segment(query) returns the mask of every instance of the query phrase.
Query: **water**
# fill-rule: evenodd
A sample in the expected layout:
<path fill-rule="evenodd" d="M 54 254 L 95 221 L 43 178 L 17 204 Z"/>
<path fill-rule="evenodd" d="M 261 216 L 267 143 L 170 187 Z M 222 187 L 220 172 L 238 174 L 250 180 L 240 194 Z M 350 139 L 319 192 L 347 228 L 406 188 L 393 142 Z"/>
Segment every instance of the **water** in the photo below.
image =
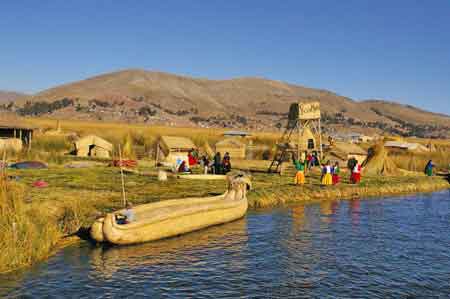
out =
<path fill-rule="evenodd" d="M 433 194 L 360 201 L 327 202 L 259 212 L 250 212 L 245 219 L 175 238 L 136 246 L 103 248 L 84 243 L 63 249 L 56 255 L 24 272 L 0 276 L 0 297 L 109 298 L 125 297 L 176 298 L 428 298 L 450 298 L 450 190 Z"/>

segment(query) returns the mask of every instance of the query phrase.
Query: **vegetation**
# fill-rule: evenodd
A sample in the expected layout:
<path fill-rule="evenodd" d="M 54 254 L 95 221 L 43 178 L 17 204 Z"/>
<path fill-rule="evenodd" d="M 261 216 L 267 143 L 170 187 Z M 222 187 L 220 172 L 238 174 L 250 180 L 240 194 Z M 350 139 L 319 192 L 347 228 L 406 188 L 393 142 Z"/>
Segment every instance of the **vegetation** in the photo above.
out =
<path fill-rule="evenodd" d="M 76 233 L 80 228 L 89 227 L 93 220 L 99 215 L 122 207 L 121 183 L 119 169 L 112 167 L 108 167 L 109 161 L 88 164 L 88 168 L 67 168 L 65 165 L 79 159 L 65 154 L 71 150 L 73 141 L 71 135 L 53 135 L 37 134 L 33 140 L 32 148 L 19 153 L 8 153 L 8 158 L 20 160 L 40 160 L 49 163 L 50 168 L 41 170 L 8 170 L 7 176 L 2 176 L 0 183 L 0 245 L 3 250 L 0 260 L 0 272 L 17 268 L 31 263 L 47 256 L 62 237 Z M 360 185 L 349 185 L 347 173 L 343 172 L 343 182 L 337 186 L 324 188 L 320 184 L 320 173 L 318 169 L 307 174 L 307 183 L 303 186 L 295 186 L 291 175 L 282 176 L 263 173 L 268 167 L 270 161 L 256 160 L 232 160 L 232 166 L 253 173 L 253 180 L 254 191 L 249 194 L 250 207 L 258 208 L 297 202 L 385 195 L 398 193 L 431 191 L 449 186 L 445 180 L 437 177 L 426 177 L 419 173 L 396 177 L 364 177 Z M 128 156 L 133 157 L 139 148 L 153 149 L 154 145 L 161 133 L 169 135 L 185 136 L 191 138 L 200 148 L 207 142 L 212 144 L 221 139 L 223 131 L 197 128 L 150 127 L 142 125 L 133 125 L 72 121 L 61 122 L 62 130 L 80 135 L 95 134 L 111 141 L 116 145 L 120 143 Z M 166 182 L 159 182 L 156 177 L 127 174 L 125 180 L 127 198 L 135 204 L 145 203 L 174 198 L 201 197 L 222 193 L 227 185 L 222 181 L 203 181 L 172 179 Z M 425 162 L 431 157 L 439 167 L 445 167 L 450 163 L 448 155 L 448 141 L 436 143 L 437 151 L 431 155 L 427 154 L 410 156 L 404 153 L 391 153 L 391 157 L 397 165 L 405 169 L 422 171 Z M 274 144 L 279 135 L 271 133 L 256 133 L 252 138 L 254 146 L 260 146 L 269 158 Z M 54 128 L 55 120 L 39 119 L 28 119 L 32 124 L 44 128 Z M 139 170 L 150 173 L 155 172 L 154 163 L 148 160 L 139 160 Z M 49 184 L 45 190 L 31 186 L 37 180 L 44 180 Z M 411 167 L 411 160 L 415 158 L 416 168 Z"/>

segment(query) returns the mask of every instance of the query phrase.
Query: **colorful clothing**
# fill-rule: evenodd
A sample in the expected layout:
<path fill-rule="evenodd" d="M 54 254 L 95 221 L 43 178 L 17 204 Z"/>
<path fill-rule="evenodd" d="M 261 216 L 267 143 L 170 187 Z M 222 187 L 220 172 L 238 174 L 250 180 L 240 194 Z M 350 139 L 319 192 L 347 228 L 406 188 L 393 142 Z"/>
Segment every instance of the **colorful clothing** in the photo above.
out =
<path fill-rule="evenodd" d="M 340 178 L 339 174 L 340 172 L 340 168 L 337 166 L 333 168 L 332 181 L 334 185 L 339 183 L 340 182 Z"/>
<path fill-rule="evenodd" d="M 333 182 L 332 177 L 332 171 L 331 166 L 327 165 L 329 166 L 325 166 L 323 169 L 322 184 L 325 185 L 332 185 Z"/>
<path fill-rule="evenodd" d="M 360 182 L 361 178 L 361 168 L 360 164 L 356 164 L 353 169 L 351 174 L 350 181 L 354 184 L 356 184 Z"/>
<path fill-rule="evenodd" d="M 425 173 L 427 176 L 431 176 L 433 175 L 433 171 L 434 163 L 433 165 L 431 161 L 429 161 L 426 166 L 425 169 Z"/>
<path fill-rule="evenodd" d="M 304 184 L 305 182 L 305 178 L 304 171 L 297 171 L 294 181 L 295 184 Z"/>
<path fill-rule="evenodd" d="M 295 176 L 294 183 L 297 184 L 304 184 L 305 182 L 305 174 L 304 176 L 305 165 L 304 163 L 297 160 L 295 160 L 294 163 L 294 165 L 297 171 Z"/>

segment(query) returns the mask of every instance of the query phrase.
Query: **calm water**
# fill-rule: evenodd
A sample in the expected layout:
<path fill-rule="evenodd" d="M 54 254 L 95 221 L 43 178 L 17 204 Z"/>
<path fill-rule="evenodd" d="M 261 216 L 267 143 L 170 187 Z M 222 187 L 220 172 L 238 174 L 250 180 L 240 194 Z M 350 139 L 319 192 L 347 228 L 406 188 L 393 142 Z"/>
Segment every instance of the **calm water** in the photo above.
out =
<path fill-rule="evenodd" d="M 257 298 L 450 298 L 450 190 L 433 194 L 375 200 L 334 202 L 249 213 L 246 218 L 239 221 L 163 241 L 135 246 L 106 248 L 94 247 L 86 243 L 66 248 L 50 259 L 25 272 L 0 277 L 0 297 L 90 297 L 95 298 L 130 297 L 173 298 L 228 298 L 232 297 Z"/>

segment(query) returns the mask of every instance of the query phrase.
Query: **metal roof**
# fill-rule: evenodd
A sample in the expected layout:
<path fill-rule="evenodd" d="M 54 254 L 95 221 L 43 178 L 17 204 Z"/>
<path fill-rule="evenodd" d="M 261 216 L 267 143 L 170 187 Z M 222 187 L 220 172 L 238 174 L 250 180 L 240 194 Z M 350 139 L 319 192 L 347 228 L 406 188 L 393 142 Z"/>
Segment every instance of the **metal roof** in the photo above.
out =
<path fill-rule="evenodd" d="M 251 136 L 251 134 L 247 132 L 243 131 L 227 131 L 222 135 L 227 136 Z"/>

